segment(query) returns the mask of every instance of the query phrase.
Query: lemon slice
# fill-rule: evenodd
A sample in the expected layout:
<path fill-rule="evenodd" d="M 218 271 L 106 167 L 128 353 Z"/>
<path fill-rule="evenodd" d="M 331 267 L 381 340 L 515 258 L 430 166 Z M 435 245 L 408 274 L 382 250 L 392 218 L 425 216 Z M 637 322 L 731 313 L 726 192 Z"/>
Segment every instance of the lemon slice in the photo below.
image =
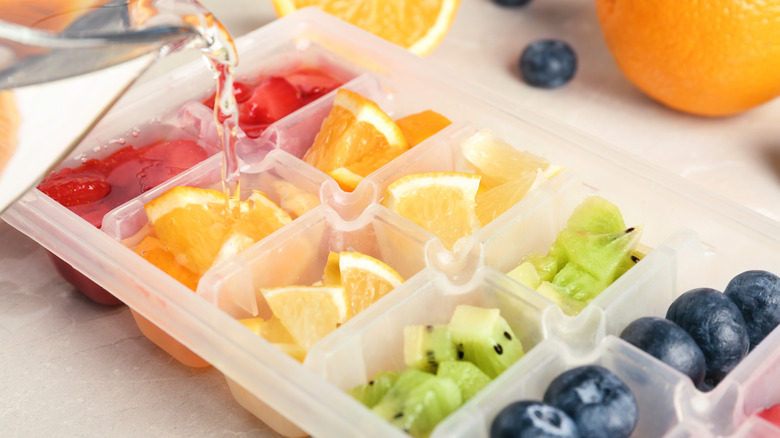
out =
<path fill-rule="evenodd" d="M 274 288 L 262 289 L 261 292 L 273 313 L 287 330 L 298 345 L 307 351 L 318 341 L 347 320 L 348 316 L 348 308 L 343 287 L 317 286 L 286 286 Z"/>
<path fill-rule="evenodd" d="M 483 227 L 500 215 L 519 202 L 530 192 L 540 185 L 545 180 L 545 176 L 542 171 L 538 170 L 533 173 L 528 173 L 522 176 L 490 189 L 476 195 L 476 213 L 480 222 Z"/>
<path fill-rule="evenodd" d="M 488 190 L 524 176 L 530 173 L 535 173 L 539 170 L 545 171 L 550 164 L 545 158 L 537 156 L 529 152 L 519 150 L 503 140 L 495 136 L 489 130 L 484 130 L 469 138 L 462 146 L 462 152 L 467 161 L 473 165 L 477 174 L 483 178 L 481 182 L 483 190 Z"/>
<path fill-rule="evenodd" d="M 383 202 L 385 206 L 434 234 L 440 239 L 445 248 L 451 249 L 458 239 L 472 234 L 479 229 L 480 224 L 476 212 L 476 196 L 480 183 L 480 177 L 474 174 L 458 172 L 434 172 L 407 175 L 392 183 L 387 189 Z"/>
<path fill-rule="evenodd" d="M 347 2 L 339 0 L 271 0 L 278 16 L 285 16 L 307 6 L 314 6 L 378 36 L 403 47 L 418 55 L 426 55 L 438 46 L 449 30 L 456 14 L 460 0 L 438 0 L 416 1 L 390 0 L 365 0 L 358 2 Z"/>
<path fill-rule="evenodd" d="M 321 204 L 318 197 L 306 191 L 287 181 L 281 180 L 276 180 L 271 184 L 280 200 L 279 206 L 286 211 L 290 212 L 295 217 L 299 217 Z"/>

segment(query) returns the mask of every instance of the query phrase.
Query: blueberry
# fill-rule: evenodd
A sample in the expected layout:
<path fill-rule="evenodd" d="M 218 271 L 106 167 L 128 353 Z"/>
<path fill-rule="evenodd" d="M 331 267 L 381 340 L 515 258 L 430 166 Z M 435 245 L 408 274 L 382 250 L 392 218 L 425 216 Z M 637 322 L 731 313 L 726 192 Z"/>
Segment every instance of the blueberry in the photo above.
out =
<path fill-rule="evenodd" d="M 530 0 L 493 0 L 494 3 L 501 6 L 510 7 L 516 7 L 523 6 L 530 2 Z"/>
<path fill-rule="evenodd" d="M 732 299 L 740 310 L 747 326 L 751 350 L 760 342 L 776 327 L 780 324 L 780 277 L 767 271 L 759 270 L 750 270 L 742 273 L 734 277 L 729 283 L 724 291 L 725 295 Z"/>
<path fill-rule="evenodd" d="M 574 421 L 567 414 L 557 408 L 538 401 L 524 400 L 511 403 L 504 408 L 493 420 L 490 431 L 490 438 L 581 438 Z"/>
<path fill-rule="evenodd" d="M 704 390 L 719 383 L 729 372 L 735 368 L 748 352 L 750 343 L 746 324 L 740 310 L 732 300 L 717 290 L 706 288 L 698 288 L 686 292 L 677 298 L 670 306 L 667 311 L 666 318 L 676 323 L 690 334 L 699 346 L 704 354 L 707 369 L 705 376 L 708 386 L 699 388 Z"/>
<path fill-rule="evenodd" d="M 642 317 L 632 322 L 621 332 L 620 337 L 630 343 L 641 349 L 691 378 L 697 387 L 703 382 L 706 369 L 705 358 L 701 349 L 690 335 L 675 323 L 667 319 L 656 317 Z"/>
<path fill-rule="evenodd" d="M 528 45 L 522 53 L 519 62 L 519 69 L 524 80 L 530 85 L 542 88 L 555 88 L 563 85 L 573 78 L 577 68 L 577 60 L 575 52 L 567 43 L 557 40 L 538 40 Z"/>
<path fill-rule="evenodd" d="M 624 382 L 608 369 L 597 365 L 587 365 L 571 369 L 561 374 L 550 383 L 543 397 L 544 402 L 557 407 L 568 414 L 574 421 L 582 438 L 620 438 L 629 437 L 636 427 L 638 420 L 638 406 L 635 396 Z"/>

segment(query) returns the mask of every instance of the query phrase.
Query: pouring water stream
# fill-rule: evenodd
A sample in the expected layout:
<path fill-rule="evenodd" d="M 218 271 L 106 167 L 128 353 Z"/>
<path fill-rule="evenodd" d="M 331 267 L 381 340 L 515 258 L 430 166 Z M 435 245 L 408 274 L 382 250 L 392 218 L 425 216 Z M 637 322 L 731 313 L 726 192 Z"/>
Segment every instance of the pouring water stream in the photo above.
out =
<path fill-rule="evenodd" d="M 224 148 L 223 188 L 233 206 L 239 194 L 238 177 L 238 161 L 235 154 L 235 139 L 238 116 L 232 90 L 233 77 L 237 56 L 233 40 L 223 26 L 208 10 L 195 0 L 105 0 L 76 8 L 61 1 L 39 0 L 20 6 L 15 0 L 0 0 L 0 213 L 29 190 L 74 148 L 136 80 L 158 59 L 178 50 L 199 48 L 212 67 L 217 85 L 215 116 Z M 48 14 L 41 15 L 43 3 L 55 4 Z"/>

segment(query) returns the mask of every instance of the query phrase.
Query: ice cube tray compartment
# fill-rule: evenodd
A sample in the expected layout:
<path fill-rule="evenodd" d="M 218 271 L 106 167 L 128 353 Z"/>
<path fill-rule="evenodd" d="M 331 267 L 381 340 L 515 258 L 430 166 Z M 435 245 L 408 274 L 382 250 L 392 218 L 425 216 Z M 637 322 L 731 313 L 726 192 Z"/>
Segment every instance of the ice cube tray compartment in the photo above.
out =
<path fill-rule="evenodd" d="M 475 84 L 465 85 L 453 74 L 317 11 L 308 9 L 273 23 L 238 41 L 245 71 L 280 68 L 299 59 L 321 62 L 350 78 L 345 87 L 364 87 L 394 118 L 429 108 L 441 112 L 455 123 L 366 178 L 354 193 L 342 193 L 332 179 L 299 160 L 304 150 L 288 135 L 308 117 L 319 122 L 333 93 L 277 122 L 251 145 L 262 153 L 248 157 L 241 187 L 267 188 L 274 197 L 274 181 L 289 182 L 321 204 L 203 277 L 197 295 L 138 256 L 120 242 L 143 232 L 142 203 L 175 184 L 218 184 L 219 155 L 109 213 L 102 232 L 34 189 L 2 217 L 129 305 L 144 331 L 185 364 L 212 364 L 224 374 L 235 400 L 284 436 L 302 436 L 308 431 L 318 436 L 404 436 L 353 400 L 342 390 L 388 364 L 398 364 L 398 337 L 389 335 L 407 320 L 427 316 L 420 303 L 466 300 L 497 303 L 533 348 L 498 380 L 439 425 L 433 436 L 486 436 L 490 420 L 509 400 L 540 395 L 556 373 L 576 364 L 601 362 L 624 378 L 640 397 L 640 436 L 691 437 L 775 437 L 780 429 L 752 414 L 780 402 L 780 331 L 776 330 L 710 393 L 699 393 L 680 374 L 616 337 L 631 319 L 646 314 L 662 315 L 672 299 L 690 288 L 708 286 L 722 290 L 733 275 L 751 268 L 780 272 L 780 225 L 570 128 L 562 126 Z M 516 147 L 537 154 L 566 169 L 449 253 L 431 235 L 379 205 L 386 187 L 401 175 L 418 171 L 468 169 L 459 152 L 460 142 L 484 127 Z M 257 287 L 315 278 L 328 249 L 365 244 L 348 236 L 352 231 L 369 238 L 365 246 L 408 278 L 404 284 L 316 344 L 303 366 L 237 322 L 234 318 L 255 313 Z M 552 303 L 504 275 L 529 251 L 545 251 L 578 201 L 595 192 L 619 206 L 628 225 L 645 224 L 642 242 L 653 251 L 575 318 L 565 316 Z M 177 109 L 188 100 L 205 97 L 214 80 L 199 61 L 131 91 L 80 147 L 77 153 L 92 153 L 98 139 L 109 139 Z M 195 101 L 178 114 L 200 136 L 213 136 L 209 110 Z M 312 121 L 301 137 L 312 138 L 317 123 Z M 369 341 L 377 333 L 384 342 Z"/>

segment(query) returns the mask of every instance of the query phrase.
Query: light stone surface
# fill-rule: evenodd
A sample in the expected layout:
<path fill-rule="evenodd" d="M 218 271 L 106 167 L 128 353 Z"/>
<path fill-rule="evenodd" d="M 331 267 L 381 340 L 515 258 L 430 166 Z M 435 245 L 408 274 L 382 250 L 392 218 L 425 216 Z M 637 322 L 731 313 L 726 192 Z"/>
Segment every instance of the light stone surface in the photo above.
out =
<path fill-rule="evenodd" d="M 0 431 L 7 437 L 55 436 L 168 437 L 187 436 L 278 436 L 235 403 L 221 374 L 213 369 L 199 370 L 182 366 L 142 336 L 125 306 L 107 307 L 92 303 L 59 278 L 41 247 L 2 221 L 0 224 Z M 430 57 L 430 61 L 547 116 L 556 118 L 773 219 L 780 220 L 780 99 L 737 117 L 717 119 L 698 118 L 671 111 L 646 98 L 622 77 L 602 41 L 592 1 L 556 0 L 535 1 L 521 9 L 504 9 L 487 0 L 463 0 L 454 26 L 441 47 Z M 579 71 L 573 82 L 558 90 L 539 90 L 528 87 L 518 78 L 514 64 L 526 43 L 545 36 L 569 40 L 579 56 Z M 204 2 L 237 37 L 276 18 L 269 0 L 208 0 Z M 172 67 L 164 62 L 149 73 L 150 77 Z"/>

